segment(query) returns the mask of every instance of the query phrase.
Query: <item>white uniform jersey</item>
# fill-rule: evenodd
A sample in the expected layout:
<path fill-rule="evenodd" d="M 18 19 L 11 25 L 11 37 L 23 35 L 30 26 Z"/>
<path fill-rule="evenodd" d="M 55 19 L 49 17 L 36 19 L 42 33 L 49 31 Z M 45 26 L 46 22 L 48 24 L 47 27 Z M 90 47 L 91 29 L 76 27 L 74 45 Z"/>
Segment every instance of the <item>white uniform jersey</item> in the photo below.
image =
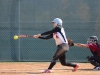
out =
<path fill-rule="evenodd" d="M 61 28 L 60 32 L 57 32 L 53 33 L 53 38 L 55 39 L 56 45 L 59 45 L 63 43 L 67 43 L 68 45 L 68 43 L 64 29 L 65 28 Z"/>
<path fill-rule="evenodd" d="M 56 45 L 59 45 L 63 43 L 69 44 L 68 43 L 65 32 L 63 26 L 62 28 L 56 27 L 55 28 L 49 31 L 45 32 L 41 34 L 42 36 L 38 38 L 43 39 L 47 39 L 54 38 L 54 39 L 56 43 Z M 48 35 L 46 37 L 42 37 L 45 35 Z"/>

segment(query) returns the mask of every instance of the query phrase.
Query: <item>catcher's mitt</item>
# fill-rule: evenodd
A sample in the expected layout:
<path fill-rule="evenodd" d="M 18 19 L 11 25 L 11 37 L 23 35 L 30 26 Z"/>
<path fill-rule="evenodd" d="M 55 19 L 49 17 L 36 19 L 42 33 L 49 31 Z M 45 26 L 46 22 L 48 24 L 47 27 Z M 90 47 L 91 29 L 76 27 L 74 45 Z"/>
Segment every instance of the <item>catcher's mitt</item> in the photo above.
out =
<path fill-rule="evenodd" d="M 67 38 L 69 47 L 72 46 L 74 46 L 73 40 L 69 38 L 68 39 Z"/>

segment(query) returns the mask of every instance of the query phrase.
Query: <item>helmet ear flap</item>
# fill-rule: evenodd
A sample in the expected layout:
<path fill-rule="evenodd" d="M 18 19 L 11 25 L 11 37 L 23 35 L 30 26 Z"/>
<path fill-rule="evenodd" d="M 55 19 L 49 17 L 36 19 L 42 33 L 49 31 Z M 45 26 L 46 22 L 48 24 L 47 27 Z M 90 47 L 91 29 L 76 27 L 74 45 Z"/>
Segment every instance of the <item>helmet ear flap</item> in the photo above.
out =
<path fill-rule="evenodd" d="M 62 28 L 62 25 L 57 24 L 57 27 Z"/>
<path fill-rule="evenodd" d="M 57 25 L 60 26 L 59 22 Z"/>

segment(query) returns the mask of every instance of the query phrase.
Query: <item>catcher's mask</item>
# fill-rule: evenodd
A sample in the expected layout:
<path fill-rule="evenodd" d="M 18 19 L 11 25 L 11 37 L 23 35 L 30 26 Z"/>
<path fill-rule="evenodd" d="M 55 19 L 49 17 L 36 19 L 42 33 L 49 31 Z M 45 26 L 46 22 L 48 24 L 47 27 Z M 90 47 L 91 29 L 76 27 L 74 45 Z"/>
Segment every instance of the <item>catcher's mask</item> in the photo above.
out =
<path fill-rule="evenodd" d="M 98 41 L 98 37 L 96 36 L 90 36 L 87 41 L 87 44 L 93 43 L 97 43 Z"/>

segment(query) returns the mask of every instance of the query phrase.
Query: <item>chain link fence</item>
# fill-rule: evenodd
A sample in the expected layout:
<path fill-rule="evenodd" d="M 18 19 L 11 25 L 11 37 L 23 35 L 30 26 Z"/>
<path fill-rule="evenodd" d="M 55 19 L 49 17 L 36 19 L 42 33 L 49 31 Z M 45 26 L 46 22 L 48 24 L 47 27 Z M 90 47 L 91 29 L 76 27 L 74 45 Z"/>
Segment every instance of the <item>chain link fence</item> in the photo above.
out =
<path fill-rule="evenodd" d="M 45 40 L 30 38 L 21 38 L 17 40 L 13 40 L 13 36 L 19 34 L 36 34 L 41 33 L 45 31 L 53 29 L 51 21 L 55 18 L 58 17 L 62 19 L 63 21 L 63 26 L 66 32 L 67 37 L 69 37 L 75 41 L 73 42 L 80 43 L 87 43 L 87 38 L 92 35 L 94 35 L 98 36 L 99 39 L 100 37 L 100 0 L 0 0 L 0 61 L 51 61 L 52 58 L 56 50 L 56 48 L 55 43 L 53 39 L 47 40 L 43 41 Z M 75 62 L 86 62 L 86 57 L 89 55 L 91 55 L 90 51 L 87 49 L 75 47 L 71 47 L 69 51 L 69 52 L 66 53 L 67 59 L 67 60 Z"/>

